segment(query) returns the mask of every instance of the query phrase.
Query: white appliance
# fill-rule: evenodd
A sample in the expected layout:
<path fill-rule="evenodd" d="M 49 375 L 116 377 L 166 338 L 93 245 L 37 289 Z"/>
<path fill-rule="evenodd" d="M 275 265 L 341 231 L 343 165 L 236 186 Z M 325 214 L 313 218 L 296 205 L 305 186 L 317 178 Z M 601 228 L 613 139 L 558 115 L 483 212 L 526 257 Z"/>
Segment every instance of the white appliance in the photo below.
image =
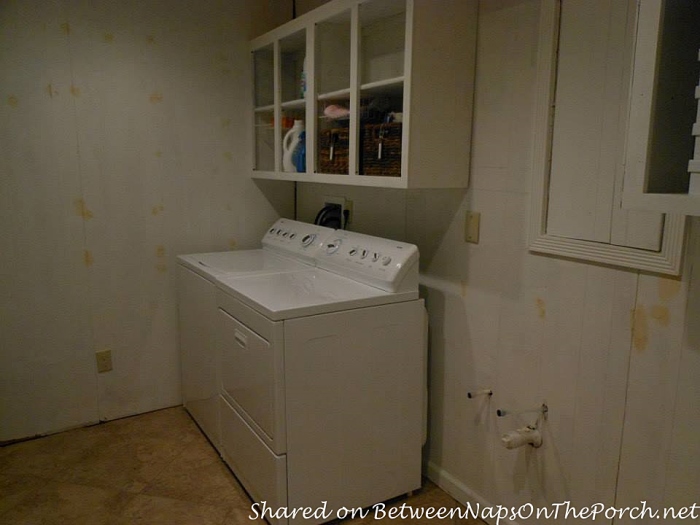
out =
<path fill-rule="evenodd" d="M 184 405 L 215 446 L 220 447 L 219 403 L 218 399 L 220 379 L 216 342 L 216 312 L 218 308 L 215 283 L 218 277 L 229 276 L 264 275 L 310 268 L 315 262 L 315 254 L 324 244 L 325 239 L 335 232 L 331 229 L 281 218 L 269 228 L 263 237 L 261 249 L 185 255 L 179 256 L 178 281 L 181 369 L 183 399 Z"/>
<path fill-rule="evenodd" d="M 426 367 L 425 352 L 426 323 L 423 301 L 418 297 L 418 249 L 413 245 L 337 230 L 315 254 L 316 266 L 289 272 L 241 277 L 218 276 L 218 328 L 221 362 L 221 453 L 253 499 L 273 510 L 315 508 L 324 505 L 329 514 L 324 517 L 267 519 L 274 523 L 318 523 L 333 519 L 338 508 L 363 508 L 420 488 Z"/>

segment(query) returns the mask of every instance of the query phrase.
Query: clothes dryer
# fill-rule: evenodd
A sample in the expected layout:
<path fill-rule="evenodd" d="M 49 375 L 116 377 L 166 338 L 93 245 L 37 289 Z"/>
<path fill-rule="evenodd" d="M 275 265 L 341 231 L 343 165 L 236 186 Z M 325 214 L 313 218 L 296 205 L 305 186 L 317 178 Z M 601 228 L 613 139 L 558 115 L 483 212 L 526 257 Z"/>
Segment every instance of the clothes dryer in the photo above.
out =
<path fill-rule="evenodd" d="M 335 518 L 341 508 L 364 508 L 421 487 L 421 451 L 424 440 L 426 365 L 426 318 L 423 301 L 418 296 L 418 249 L 410 244 L 338 230 L 316 251 L 314 267 L 264 276 L 218 277 L 218 329 L 221 361 L 221 453 L 256 502 L 259 509 L 283 509 L 274 515 L 265 515 L 272 523 L 320 523 Z M 296 510 L 323 507 L 329 513 L 304 520 L 300 514 L 287 518 Z"/>

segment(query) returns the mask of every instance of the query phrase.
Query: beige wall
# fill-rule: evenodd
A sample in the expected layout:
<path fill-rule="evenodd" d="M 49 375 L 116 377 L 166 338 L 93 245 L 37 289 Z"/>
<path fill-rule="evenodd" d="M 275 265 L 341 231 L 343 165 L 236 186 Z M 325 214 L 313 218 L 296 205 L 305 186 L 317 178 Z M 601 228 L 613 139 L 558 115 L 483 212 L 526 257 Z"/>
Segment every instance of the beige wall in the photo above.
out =
<path fill-rule="evenodd" d="M 292 215 L 293 197 L 289 185 L 252 183 L 245 168 L 249 160 L 247 40 L 291 16 L 290 2 L 190 2 L 173 11 L 171 2 L 5 1 L 0 8 L 0 298 L 0 441 L 180 403 L 173 257 L 179 253 L 254 246 L 263 228 L 278 215 Z M 458 498 L 501 504 L 557 502 L 636 504 L 643 498 L 653 505 L 690 504 L 700 491 L 700 324 L 700 221 L 695 220 L 682 281 L 532 254 L 527 252 L 538 0 L 490 0 L 481 3 L 472 174 L 470 190 L 402 191 L 299 184 L 299 219 L 311 220 L 327 194 L 354 199 L 354 230 L 418 243 L 422 259 L 422 290 L 431 316 L 430 437 L 425 456 L 429 474 Z M 551 408 L 542 449 L 509 451 L 498 445 L 501 433 L 534 420 L 530 415 L 496 419 L 495 408 L 528 409 L 546 401 Z M 481 243 L 474 245 L 462 242 L 464 214 L 468 208 L 482 213 Z M 97 375 L 93 352 L 107 348 L 113 351 L 114 371 Z M 468 400 L 467 391 L 493 387 L 494 397 Z"/>
<path fill-rule="evenodd" d="M 697 276 L 700 265 L 700 221 L 693 222 L 692 246 L 682 281 L 528 253 L 527 249 L 533 140 L 534 97 L 539 11 L 538 0 L 489 0 L 480 3 L 477 79 L 470 190 L 400 191 L 300 183 L 298 192 L 299 218 L 312 221 L 325 195 L 350 197 L 354 204 L 353 230 L 417 243 L 421 251 L 422 289 L 430 316 L 430 434 L 425 456 L 428 474 L 459 499 L 511 506 L 528 502 L 538 505 L 568 500 L 580 505 L 597 503 L 634 505 L 645 499 L 656 506 L 690 504 L 700 491 L 700 391 L 697 380 L 700 375 L 700 283 Z M 550 408 L 542 449 L 507 450 L 500 445 L 500 434 L 535 421 L 533 414 L 496 418 L 495 409 L 523 410 L 537 407 L 545 400 Z M 468 209 L 481 212 L 481 239 L 478 245 L 463 242 L 464 215 Z M 468 400 L 467 391 L 492 387 L 494 397 Z"/>
<path fill-rule="evenodd" d="M 291 185 L 255 184 L 247 176 L 250 144 L 248 130 L 249 84 L 247 40 L 256 32 L 262 32 L 283 21 L 285 15 L 270 16 L 284 2 L 146 1 L 16 0 L 0 4 L 0 291 L 0 442 L 180 403 L 176 296 L 174 282 L 175 256 L 179 253 L 256 246 L 262 229 L 279 215 L 291 215 L 293 202 Z M 94 351 L 111 349 L 114 371 L 97 375 Z"/>

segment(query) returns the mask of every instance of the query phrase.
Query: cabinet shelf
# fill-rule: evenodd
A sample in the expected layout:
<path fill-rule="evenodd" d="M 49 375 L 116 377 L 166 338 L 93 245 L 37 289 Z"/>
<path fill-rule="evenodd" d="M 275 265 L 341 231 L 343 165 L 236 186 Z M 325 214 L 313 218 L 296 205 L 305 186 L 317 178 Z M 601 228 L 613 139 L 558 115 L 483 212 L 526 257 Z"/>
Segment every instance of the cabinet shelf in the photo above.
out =
<path fill-rule="evenodd" d="M 404 77 L 401 76 L 364 84 L 360 88 L 362 92 L 371 94 L 376 93 L 395 93 L 403 90 L 404 81 Z"/>
<path fill-rule="evenodd" d="M 316 98 L 320 101 L 331 100 L 349 100 L 350 96 L 350 88 L 345 88 L 347 89 L 342 89 L 326 93 L 319 94 Z"/>
<path fill-rule="evenodd" d="M 399 189 L 405 188 L 404 183 L 397 177 L 359 175 L 316 173 L 292 173 L 272 171 L 254 171 L 252 175 L 253 179 L 284 181 L 309 182 L 342 185 L 372 187 L 392 188 Z"/>
<path fill-rule="evenodd" d="M 284 102 L 281 103 L 281 108 L 286 109 L 295 109 L 304 108 L 306 103 L 306 99 L 299 99 L 295 100 L 292 100 Z"/>
<path fill-rule="evenodd" d="M 274 105 L 266 105 L 268 106 L 255 107 L 254 110 L 255 113 L 260 113 L 273 112 L 275 107 Z"/>

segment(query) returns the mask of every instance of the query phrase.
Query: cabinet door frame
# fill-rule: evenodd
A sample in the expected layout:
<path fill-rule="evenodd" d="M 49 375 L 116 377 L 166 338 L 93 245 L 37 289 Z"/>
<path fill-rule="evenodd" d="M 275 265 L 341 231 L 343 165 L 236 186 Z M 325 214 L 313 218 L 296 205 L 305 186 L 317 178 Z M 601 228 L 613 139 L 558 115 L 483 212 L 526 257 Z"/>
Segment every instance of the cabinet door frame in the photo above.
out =
<path fill-rule="evenodd" d="M 563 237 L 547 234 L 547 211 L 552 152 L 552 132 L 553 128 L 561 0 L 541 0 L 540 31 L 538 47 L 534 124 L 533 134 L 534 138 L 529 248 L 532 252 L 548 254 L 658 273 L 680 275 L 685 234 L 686 216 L 667 213 L 664 222 L 662 244 L 659 252 Z"/>

